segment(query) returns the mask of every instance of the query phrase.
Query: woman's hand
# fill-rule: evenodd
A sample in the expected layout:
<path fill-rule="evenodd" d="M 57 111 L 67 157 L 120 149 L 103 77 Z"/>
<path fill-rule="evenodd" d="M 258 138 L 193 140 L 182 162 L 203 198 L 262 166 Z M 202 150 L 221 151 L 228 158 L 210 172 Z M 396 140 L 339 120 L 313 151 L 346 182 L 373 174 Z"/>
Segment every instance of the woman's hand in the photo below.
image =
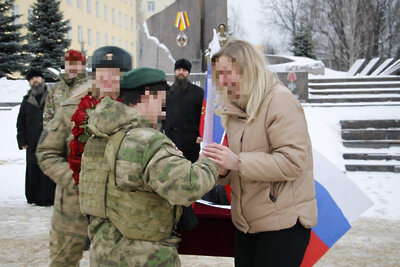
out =
<path fill-rule="evenodd" d="M 205 155 L 216 163 L 220 169 L 220 175 L 226 175 L 227 171 L 229 170 L 238 171 L 239 165 L 239 156 L 232 152 L 229 148 L 229 147 L 224 146 L 214 143 L 211 144 L 206 146 L 203 150 L 203 151 Z"/>

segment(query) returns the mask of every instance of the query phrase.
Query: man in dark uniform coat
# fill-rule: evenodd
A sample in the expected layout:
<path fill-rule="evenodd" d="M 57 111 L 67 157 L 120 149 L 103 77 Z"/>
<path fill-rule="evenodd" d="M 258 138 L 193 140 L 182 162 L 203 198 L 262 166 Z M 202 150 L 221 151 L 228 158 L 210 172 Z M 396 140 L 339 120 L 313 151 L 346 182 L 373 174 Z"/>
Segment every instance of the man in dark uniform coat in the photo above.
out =
<path fill-rule="evenodd" d="M 193 84 L 189 81 L 189 77 L 191 69 L 191 64 L 189 60 L 183 58 L 176 61 L 174 69 L 175 79 L 170 91 L 166 99 L 166 110 L 165 133 L 176 145 L 183 153 L 185 157 L 193 163 L 198 159 L 200 149 L 199 134 L 199 128 L 201 112 L 204 94 L 204 90 L 200 87 Z"/>
<path fill-rule="evenodd" d="M 26 149 L 26 169 L 25 192 L 26 198 L 28 203 L 40 206 L 48 206 L 53 205 L 55 192 L 55 183 L 47 176 L 42 172 L 37 163 L 37 159 L 35 153 L 37 144 L 43 128 L 43 112 L 47 91 L 47 87 L 41 70 L 36 68 L 30 68 L 26 75 L 26 79 L 29 81 L 30 89 L 23 99 L 20 108 L 17 120 L 17 139 L 19 149 Z"/>

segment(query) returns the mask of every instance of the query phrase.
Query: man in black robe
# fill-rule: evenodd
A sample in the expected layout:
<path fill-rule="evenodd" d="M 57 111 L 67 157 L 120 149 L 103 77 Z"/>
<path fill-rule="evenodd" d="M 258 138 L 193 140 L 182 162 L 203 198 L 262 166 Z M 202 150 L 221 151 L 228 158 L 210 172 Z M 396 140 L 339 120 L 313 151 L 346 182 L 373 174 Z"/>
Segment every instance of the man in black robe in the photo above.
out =
<path fill-rule="evenodd" d="M 191 64 L 189 60 L 183 58 L 176 61 L 174 70 L 175 78 L 170 91 L 166 99 L 166 110 L 165 133 L 176 145 L 183 153 L 183 155 L 193 163 L 198 159 L 200 149 L 199 128 L 204 92 L 202 88 L 193 84 L 189 81 L 189 77 L 191 69 Z"/>
<path fill-rule="evenodd" d="M 47 92 L 47 87 L 44 81 L 44 77 L 41 70 L 36 68 L 30 68 L 26 75 L 26 79 L 29 81 L 30 89 L 23 99 L 20 108 L 17 120 L 17 139 L 19 149 L 26 149 L 26 160 L 25 195 L 28 203 L 40 206 L 48 206 L 53 205 L 55 192 L 55 183 L 47 176 L 42 172 L 37 163 L 37 159 L 35 153 L 37 144 L 43 128 L 43 113 Z"/>

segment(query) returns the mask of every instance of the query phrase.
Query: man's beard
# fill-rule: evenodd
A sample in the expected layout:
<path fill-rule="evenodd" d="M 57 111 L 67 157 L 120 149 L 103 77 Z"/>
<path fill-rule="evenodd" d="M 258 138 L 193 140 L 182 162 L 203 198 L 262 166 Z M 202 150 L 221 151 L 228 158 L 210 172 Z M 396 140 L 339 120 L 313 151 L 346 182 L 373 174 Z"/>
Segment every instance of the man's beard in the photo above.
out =
<path fill-rule="evenodd" d="M 187 87 L 189 82 L 188 78 L 184 77 L 185 78 L 181 79 L 175 76 L 175 80 L 173 85 L 174 89 L 181 90 L 185 90 Z"/>
<path fill-rule="evenodd" d="M 45 86 L 44 82 L 42 83 L 37 86 L 31 86 L 31 91 L 33 96 L 42 95 L 44 94 L 44 90 Z"/>

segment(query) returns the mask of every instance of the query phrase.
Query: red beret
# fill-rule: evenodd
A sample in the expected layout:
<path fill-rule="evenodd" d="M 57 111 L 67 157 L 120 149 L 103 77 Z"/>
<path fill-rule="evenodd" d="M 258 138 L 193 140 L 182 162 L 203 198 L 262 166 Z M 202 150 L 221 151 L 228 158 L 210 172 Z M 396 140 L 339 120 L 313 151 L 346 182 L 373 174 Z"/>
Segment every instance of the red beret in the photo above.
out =
<path fill-rule="evenodd" d="M 69 50 L 65 53 L 65 60 L 70 61 L 81 61 L 86 62 L 86 59 L 84 55 L 80 52 L 76 50 L 71 50 L 73 49 Z"/>

